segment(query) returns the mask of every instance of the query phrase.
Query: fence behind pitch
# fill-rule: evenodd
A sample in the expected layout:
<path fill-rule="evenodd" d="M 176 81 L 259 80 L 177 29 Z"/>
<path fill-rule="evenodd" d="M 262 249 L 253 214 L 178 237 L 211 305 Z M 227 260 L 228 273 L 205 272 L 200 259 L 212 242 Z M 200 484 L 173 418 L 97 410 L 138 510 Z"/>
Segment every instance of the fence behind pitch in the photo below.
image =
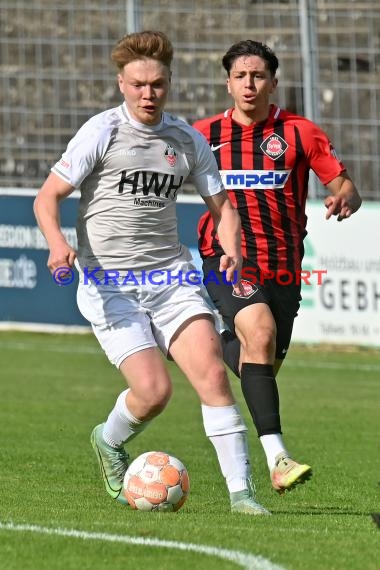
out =
<path fill-rule="evenodd" d="M 0 73 L 0 173 L 2 186 L 38 187 L 74 132 L 90 115 L 117 104 L 120 98 L 109 56 L 112 45 L 131 27 L 130 6 L 135 5 L 134 20 L 139 29 L 160 29 L 168 33 L 174 44 L 173 88 L 169 109 L 190 121 L 223 110 L 230 102 L 225 89 L 225 76 L 220 63 L 222 54 L 235 41 L 248 38 L 264 41 L 274 48 L 281 62 L 277 103 L 303 113 L 303 70 L 301 52 L 301 2 L 256 0 L 179 0 L 172 2 L 165 0 L 83 0 L 60 3 L 53 0 L 1 0 Z M 333 140 L 339 153 L 344 159 L 364 197 L 370 199 L 380 199 L 378 156 L 380 125 L 378 104 L 380 87 L 379 71 L 380 51 L 380 5 L 377 0 L 340 0 L 332 2 L 317 0 L 308 3 L 314 14 L 316 77 L 314 114 Z"/>

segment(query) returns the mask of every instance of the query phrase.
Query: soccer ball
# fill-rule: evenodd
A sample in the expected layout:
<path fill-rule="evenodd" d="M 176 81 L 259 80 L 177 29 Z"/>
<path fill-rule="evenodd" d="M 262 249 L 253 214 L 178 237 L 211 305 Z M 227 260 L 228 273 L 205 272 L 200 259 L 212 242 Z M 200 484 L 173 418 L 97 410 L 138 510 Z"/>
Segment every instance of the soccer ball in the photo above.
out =
<path fill-rule="evenodd" d="M 179 510 L 186 500 L 189 493 L 189 478 L 186 468 L 180 460 L 163 452 L 151 451 L 142 454 L 135 459 L 129 466 L 124 478 L 123 492 L 130 506 L 135 509 L 145 511 L 175 511 Z"/>

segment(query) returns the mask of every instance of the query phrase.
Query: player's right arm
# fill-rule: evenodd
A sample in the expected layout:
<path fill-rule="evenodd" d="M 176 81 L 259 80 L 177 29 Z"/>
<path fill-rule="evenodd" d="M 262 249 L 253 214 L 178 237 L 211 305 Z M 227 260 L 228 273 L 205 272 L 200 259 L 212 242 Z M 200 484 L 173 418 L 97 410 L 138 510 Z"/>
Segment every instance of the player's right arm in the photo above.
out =
<path fill-rule="evenodd" d="M 47 265 L 52 273 L 57 269 L 63 267 L 72 267 L 76 256 L 75 250 L 69 245 L 61 231 L 59 209 L 59 205 L 62 200 L 72 193 L 75 188 L 79 188 L 82 182 L 92 171 L 98 160 L 105 154 L 113 128 L 122 121 L 118 113 L 118 109 L 112 109 L 95 116 L 84 124 L 70 141 L 60 160 L 54 165 L 50 174 L 41 188 L 34 203 L 34 211 L 39 226 L 47 241 L 50 252 Z"/>
<path fill-rule="evenodd" d="M 41 230 L 47 241 L 50 252 L 47 264 L 49 269 L 53 274 L 56 269 L 63 267 L 72 267 L 76 256 L 76 252 L 67 242 L 61 230 L 59 206 L 60 202 L 74 191 L 74 187 L 53 172 L 51 172 L 38 193 L 33 206 L 36 219 Z"/>

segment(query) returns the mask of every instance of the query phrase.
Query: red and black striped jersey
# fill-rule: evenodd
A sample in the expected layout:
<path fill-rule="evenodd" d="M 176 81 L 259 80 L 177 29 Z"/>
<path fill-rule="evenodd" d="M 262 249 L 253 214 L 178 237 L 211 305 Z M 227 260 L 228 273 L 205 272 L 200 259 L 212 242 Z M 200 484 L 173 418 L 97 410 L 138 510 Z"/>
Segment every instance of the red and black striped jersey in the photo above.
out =
<path fill-rule="evenodd" d="M 249 126 L 242 125 L 232 119 L 232 109 L 212 117 L 197 121 L 194 125 L 207 138 L 216 158 L 223 181 L 232 202 L 239 212 L 242 225 L 242 255 L 262 269 L 295 271 L 300 269 L 304 251 L 303 242 L 306 235 L 306 218 L 305 209 L 310 169 L 314 171 L 324 186 L 345 170 L 327 136 L 317 125 L 303 117 L 271 105 L 268 119 Z M 221 250 L 210 213 L 206 212 L 201 218 L 198 225 L 199 249 L 202 257 L 221 255 Z"/>

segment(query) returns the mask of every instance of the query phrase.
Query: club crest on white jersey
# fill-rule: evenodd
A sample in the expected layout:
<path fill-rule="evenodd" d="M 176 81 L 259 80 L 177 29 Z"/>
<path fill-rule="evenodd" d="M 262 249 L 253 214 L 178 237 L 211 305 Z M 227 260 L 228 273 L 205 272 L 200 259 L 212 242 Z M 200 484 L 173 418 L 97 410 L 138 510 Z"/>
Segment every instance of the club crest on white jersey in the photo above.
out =
<path fill-rule="evenodd" d="M 177 155 L 175 149 L 169 144 L 167 144 L 165 151 L 165 157 L 169 165 L 173 167 L 175 166 L 177 159 Z"/>

